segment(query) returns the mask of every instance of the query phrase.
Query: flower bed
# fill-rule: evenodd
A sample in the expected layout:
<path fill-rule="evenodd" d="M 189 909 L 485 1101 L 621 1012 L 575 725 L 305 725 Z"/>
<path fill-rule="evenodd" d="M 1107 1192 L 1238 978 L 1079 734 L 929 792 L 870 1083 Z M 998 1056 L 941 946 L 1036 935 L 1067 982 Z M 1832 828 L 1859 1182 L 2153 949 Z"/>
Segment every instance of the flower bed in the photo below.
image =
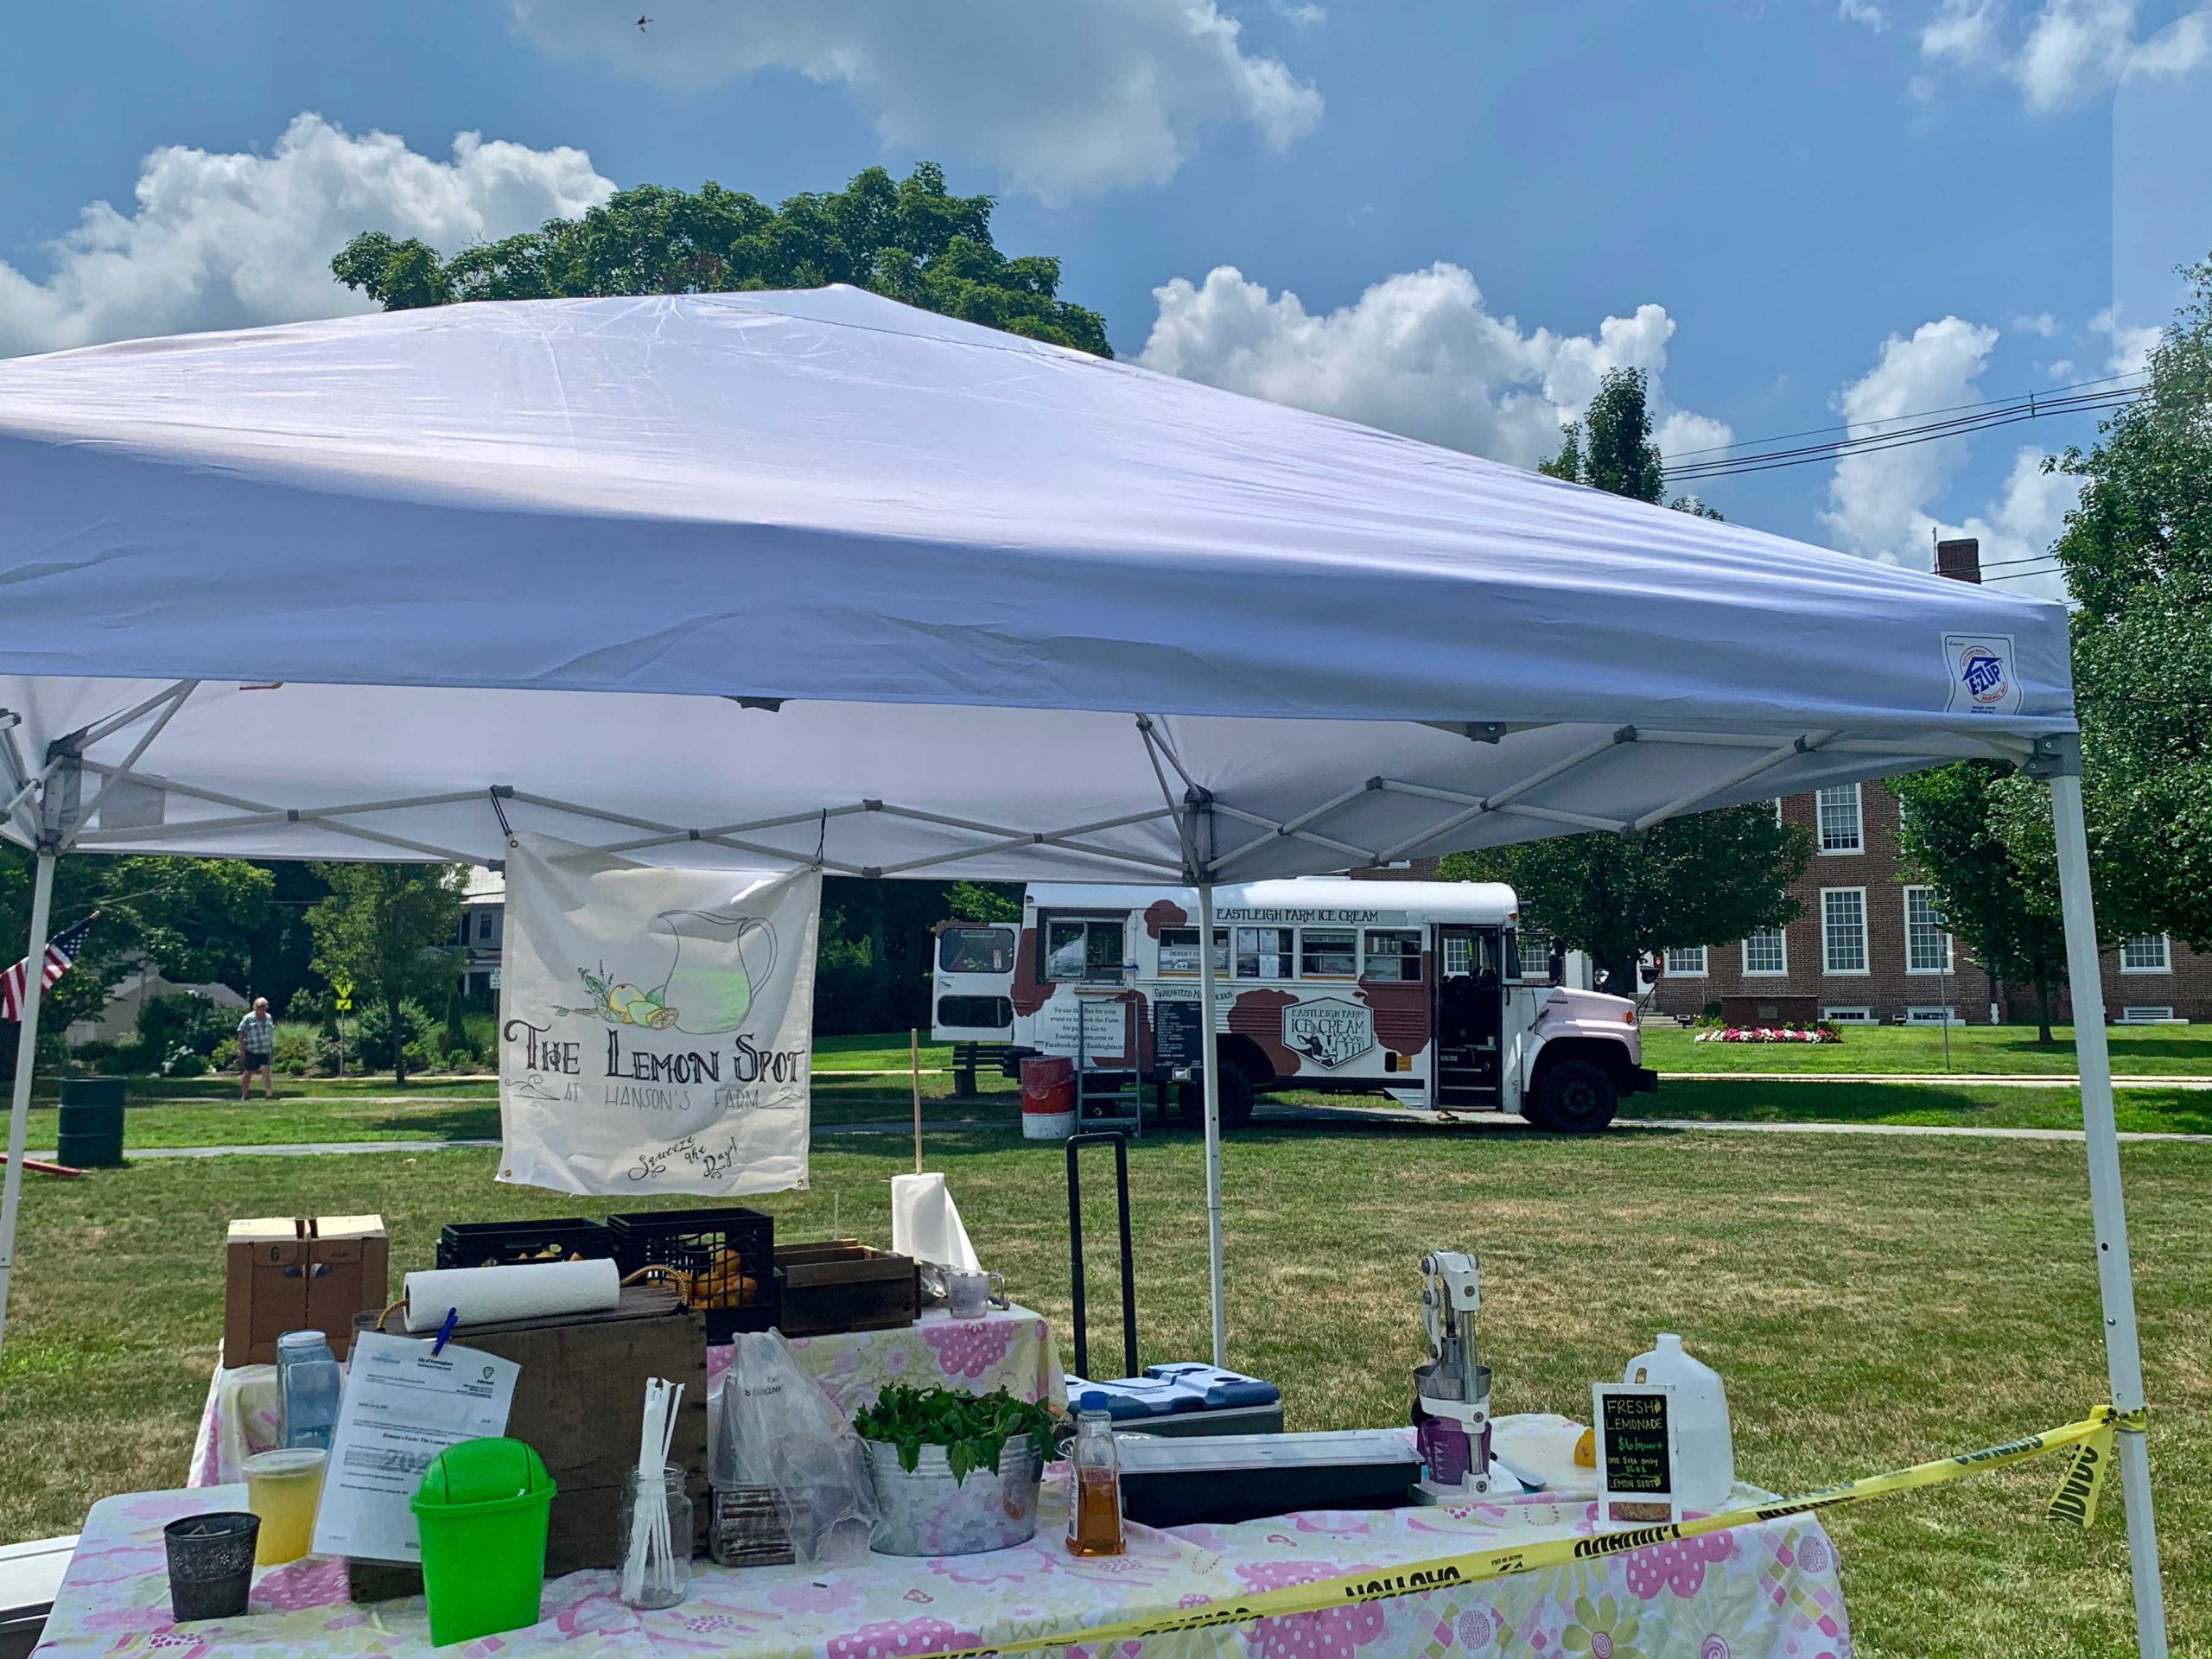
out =
<path fill-rule="evenodd" d="M 1823 1024 L 1809 1027 L 1781 1026 L 1772 1027 L 1726 1027 L 1701 1033 L 1694 1039 L 1698 1042 L 1781 1044 L 1789 1043 L 1840 1043 L 1841 1034 L 1833 1027 Z"/>

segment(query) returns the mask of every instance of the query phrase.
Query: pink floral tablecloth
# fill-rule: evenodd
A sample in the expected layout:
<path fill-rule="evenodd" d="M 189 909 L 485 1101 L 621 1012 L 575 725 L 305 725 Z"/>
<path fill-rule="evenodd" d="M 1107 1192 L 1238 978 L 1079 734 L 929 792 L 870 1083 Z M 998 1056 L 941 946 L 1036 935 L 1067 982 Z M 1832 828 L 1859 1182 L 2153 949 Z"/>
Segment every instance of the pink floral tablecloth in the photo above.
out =
<path fill-rule="evenodd" d="M 792 1344 L 804 1366 L 821 1379 L 848 1417 L 873 1402 L 885 1383 L 894 1381 L 987 1394 L 1001 1389 L 1022 1400 L 1065 1408 L 1065 1385 L 1057 1349 L 1044 1316 L 1017 1306 L 972 1320 L 956 1320 L 942 1309 L 925 1312 L 916 1325 L 897 1329 L 796 1338 Z M 213 1377 L 188 1464 L 186 1485 L 200 1487 L 239 1481 L 244 1458 L 276 1445 L 280 1428 L 275 1367 L 269 1365 L 219 1368 Z M 734 1351 L 728 1344 L 706 1349 L 709 1389 L 714 1390 Z"/>
<path fill-rule="evenodd" d="M 727 1572 L 701 1561 L 685 1603 L 641 1615 L 618 1602 L 613 1573 L 576 1573 L 546 1585 L 537 1625 L 444 1650 L 470 1659 L 510 1655 L 746 1656 L 747 1659 L 892 1659 L 949 1647 L 972 1648 L 1123 1618 L 1173 1615 L 1211 1600 L 1349 1572 L 1382 1571 L 1469 1549 L 1589 1532 L 1594 1505 L 1532 1497 L 1455 1510 L 1305 1514 L 1231 1526 L 1131 1530 L 1122 1557 L 1073 1559 L 1064 1551 L 1065 1496 L 1057 1472 L 1048 1478 L 1035 1542 L 991 1554 L 930 1560 L 873 1556 L 855 1569 L 761 1568 Z M 1565 1567 L 1348 1607 L 1049 1653 L 1067 1659 L 1849 1659 L 1850 1642 L 1832 1545 L 1815 1518 L 1798 1516 Z M 261 1572 L 246 1618 L 178 1626 L 169 1622 L 161 1526 L 181 1515 L 243 1503 L 240 1487 L 114 1497 L 94 1504 L 49 1619 L 38 1659 L 215 1659 L 215 1656 L 409 1656 L 431 1653 L 419 1599 L 358 1607 L 346 1602 L 342 1564 L 313 1560 Z"/>

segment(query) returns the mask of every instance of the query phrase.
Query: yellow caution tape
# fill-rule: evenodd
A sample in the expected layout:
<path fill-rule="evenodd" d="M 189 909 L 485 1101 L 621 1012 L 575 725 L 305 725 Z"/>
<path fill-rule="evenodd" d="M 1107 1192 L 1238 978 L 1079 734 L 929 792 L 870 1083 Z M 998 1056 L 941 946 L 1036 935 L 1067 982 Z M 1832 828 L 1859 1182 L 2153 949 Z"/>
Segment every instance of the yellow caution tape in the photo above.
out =
<path fill-rule="evenodd" d="M 1307 1612 L 1501 1578 L 1942 1484 L 2064 1450 L 2072 1453 L 2046 1513 L 2054 1523 L 2086 1527 L 2094 1517 L 2117 1431 L 2143 1432 L 2145 1414 L 2102 1405 L 2077 1422 L 1980 1450 L 1821 1488 L 1796 1497 L 1683 1521 L 1481 1550 L 1417 1563 L 1387 1572 L 1342 1575 L 1210 1603 L 1167 1618 L 1150 1616 L 1011 1639 L 983 1648 L 938 1649 L 911 1659 L 980 1659 L 980 1656 L 1109 1643 Z"/>

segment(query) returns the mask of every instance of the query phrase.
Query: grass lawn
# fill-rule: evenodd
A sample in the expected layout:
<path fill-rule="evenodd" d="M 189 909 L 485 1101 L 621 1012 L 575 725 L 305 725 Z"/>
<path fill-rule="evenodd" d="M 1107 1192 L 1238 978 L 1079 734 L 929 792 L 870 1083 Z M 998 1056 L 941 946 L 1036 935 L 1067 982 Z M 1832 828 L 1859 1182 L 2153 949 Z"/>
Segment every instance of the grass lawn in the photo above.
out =
<path fill-rule="evenodd" d="M 1901 1083 L 1839 1083 L 1676 1077 L 1662 1081 L 1656 1093 L 1630 1096 L 1622 1103 L 1622 1116 L 1709 1121 L 1850 1123 L 2080 1129 L 2082 1118 L 2078 1088 Z M 2123 1132 L 2212 1134 L 2212 1090 L 2142 1086 L 2115 1090 L 2116 1120 Z"/>
<path fill-rule="evenodd" d="M 1786 1492 L 2065 1422 L 2105 1396 L 2082 1153 L 2072 1143 L 1777 1139 L 1660 1132 L 1590 1141 L 1533 1135 L 1448 1135 L 1376 1126 L 1238 1135 L 1226 1149 L 1232 1362 L 1282 1383 L 1293 1427 L 1402 1422 L 1420 1343 L 1414 1263 L 1424 1247 L 1475 1247 L 1485 1263 L 1481 1339 L 1501 1410 L 1586 1410 L 1588 1386 L 1671 1328 L 1726 1376 L 1745 1477 Z M 0 1364 L 0 1541 L 71 1530 L 96 1497 L 179 1482 L 219 1332 L 221 1227 L 233 1215 L 381 1211 L 392 1230 L 396 1267 L 426 1265 L 443 1221 L 576 1211 L 575 1198 L 494 1185 L 491 1152 L 429 1151 L 349 1157 L 164 1162 L 29 1185 L 8 1350 Z M 1834 1514 L 1859 1653 L 1866 1655 L 2132 1653 L 2124 1546 L 2115 1494 L 2086 1536 L 2039 1521 L 2058 1468 L 2048 1462 Z M 2212 1649 L 2212 1232 L 2203 1224 L 2212 1146 L 2125 1147 L 2176 1652 Z M 982 1252 L 1022 1299 L 1063 1319 L 1068 1299 L 1060 1153 L 998 1135 L 944 1135 L 934 1147 Z M 1206 1351 L 1202 1168 L 1192 1136 L 1143 1141 L 1131 1154 L 1145 1358 L 1197 1357 Z M 856 1141 L 817 1148 L 813 1191 L 766 1198 L 787 1237 L 825 1229 L 835 1193 L 849 1230 L 887 1243 L 888 1177 L 906 1165 L 904 1145 Z M 1111 1262 L 1096 1263 L 1094 1339 L 1111 1346 Z M 1093 1231 L 1109 1237 L 1111 1193 L 1100 1185 Z"/>
<path fill-rule="evenodd" d="M 1662 1072 L 1940 1073 L 1945 1070 L 1942 1027 L 1841 1027 L 1842 1041 L 1834 1045 L 1776 1045 L 1697 1043 L 1693 1030 L 1646 1027 L 1643 1033 L 1645 1064 Z M 1949 1071 L 1970 1074 L 2075 1075 L 2076 1062 L 2071 1027 L 2056 1027 L 2051 1047 L 2039 1046 L 2031 1026 L 1952 1026 Z M 2114 1026 L 2107 1029 L 2114 1073 L 2124 1076 L 2212 1076 L 2212 1026 Z"/>

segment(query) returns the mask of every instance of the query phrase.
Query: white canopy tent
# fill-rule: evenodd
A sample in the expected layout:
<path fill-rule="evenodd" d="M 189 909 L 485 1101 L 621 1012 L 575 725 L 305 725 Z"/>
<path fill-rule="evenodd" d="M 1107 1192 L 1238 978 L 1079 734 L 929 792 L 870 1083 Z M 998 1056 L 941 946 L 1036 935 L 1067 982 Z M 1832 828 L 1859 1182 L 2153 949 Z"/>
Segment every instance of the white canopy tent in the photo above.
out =
<path fill-rule="evenodd" d="M 1980 756 L 2008 758 L 2051 779 L 2063 879 L 2113 1402 L 2143 1404 L 2084 847 L 2063 612 L 1582 489 L 1477 459 L 832 289 L 785 293 L 474 305 L 143 342 L 0 364 L 0 831 L 39 852 L 30 956 L 43 952 L 54 856 L 70 849 L 291 857 L 497 859 L 512 828 L 533 828 L 660 862 L 822 867 L 834 873 L 1187 880 L 1209 913 L 1214 880 L 1304 874 L 1586 829 L 1631 833 L 1673 814 Z M 2120 1436 L 2144 1652 L 2163 1652 L 2163 1622 L 2143 1438 Z M 28 1041 L 16 1065 L 0 1244 L 2 1319 L 32 1068 Z M 1209 1071 L 1206 1140 L 1217 1356 L 1224 1341 L 1219 1142 Z"/>

